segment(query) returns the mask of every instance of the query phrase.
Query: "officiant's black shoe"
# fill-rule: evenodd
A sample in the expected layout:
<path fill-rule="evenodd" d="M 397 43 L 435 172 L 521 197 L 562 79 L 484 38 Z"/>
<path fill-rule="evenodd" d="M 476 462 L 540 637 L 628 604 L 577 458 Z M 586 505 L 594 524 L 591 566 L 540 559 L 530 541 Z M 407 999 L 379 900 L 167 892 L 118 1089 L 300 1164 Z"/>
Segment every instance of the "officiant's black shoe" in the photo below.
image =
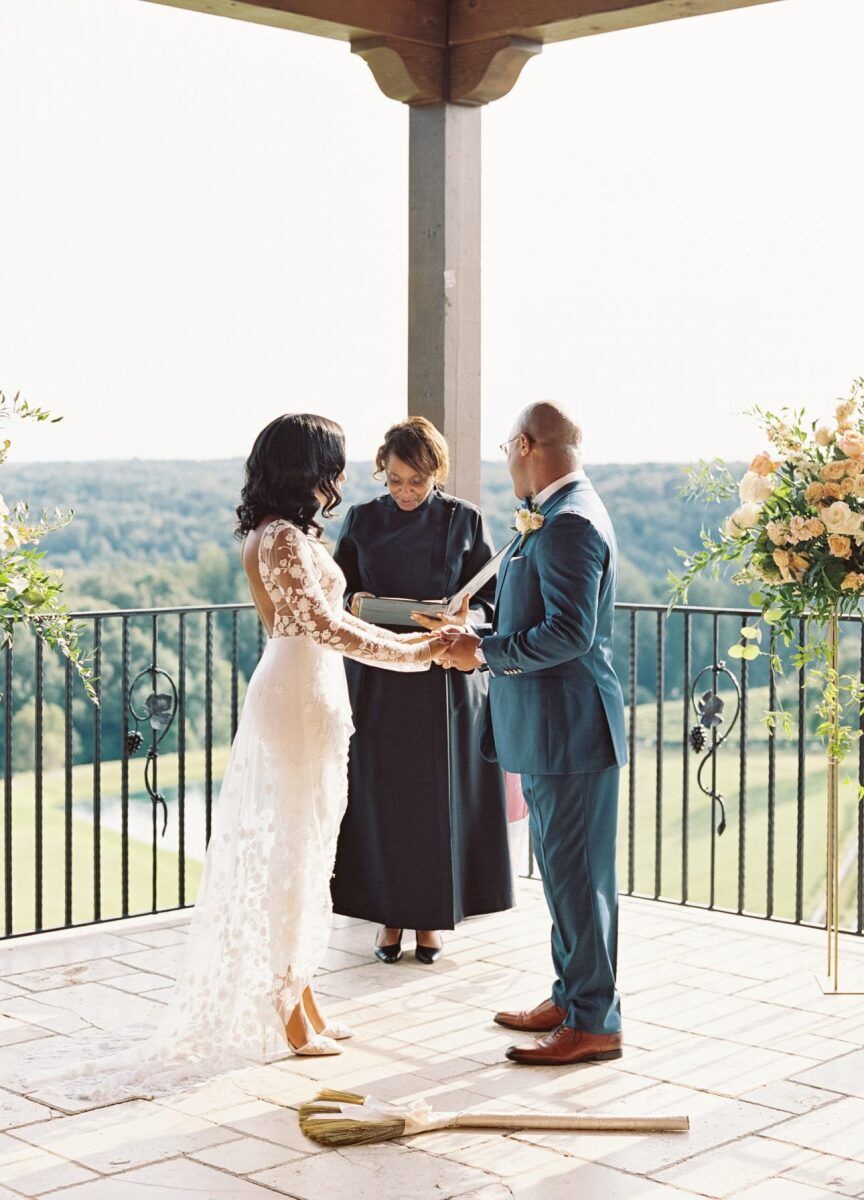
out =
<path fill-rule="evenodd" d="M 403 931 L 399 930 L 399 938 L 396 942 L 384 945 L 380 945 L 376 942 L 374 949 L 375 957 L 380 961 L 390 964 L 394 964 L 401 959 L 403 953 L 401 944 Z"/>
<path fill-rule="evenodd" d="M 415 950 L 415 957 L 421 964 L 430 965 L 436 962 L 441 956 L 443 949 L 443 944 L 438 946 L 426 946 L 419 943 L 418 940 Z"/>

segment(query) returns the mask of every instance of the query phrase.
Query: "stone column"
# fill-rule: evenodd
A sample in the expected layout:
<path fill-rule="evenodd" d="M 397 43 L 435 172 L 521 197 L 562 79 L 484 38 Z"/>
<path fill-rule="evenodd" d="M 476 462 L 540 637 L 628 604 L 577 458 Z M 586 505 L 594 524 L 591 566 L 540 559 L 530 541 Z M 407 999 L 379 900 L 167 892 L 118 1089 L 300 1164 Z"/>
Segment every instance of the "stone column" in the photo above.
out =
<path fill-rule="evenodd" d="M 409 247 L 408 414 L 426 416 L 445 434 L 451 451 L 451 473 L 447 488 L 457 496 L 480 503 L 480 234 L 481 228 L 480 183 L 481 108 L 449 104 L 409 109 Z"/>

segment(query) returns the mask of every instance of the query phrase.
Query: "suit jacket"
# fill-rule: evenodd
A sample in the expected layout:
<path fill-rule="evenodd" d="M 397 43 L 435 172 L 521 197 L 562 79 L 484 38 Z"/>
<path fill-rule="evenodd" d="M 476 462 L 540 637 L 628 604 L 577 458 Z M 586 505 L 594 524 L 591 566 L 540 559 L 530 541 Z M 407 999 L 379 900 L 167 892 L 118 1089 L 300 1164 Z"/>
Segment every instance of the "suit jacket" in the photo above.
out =
<path fill-rule="evenodd" d="M 613 623 L 618 552 L 611 521 L 603 503 L 588 480 L 582 478 L 558 490 L 541 508 L 545 524 L 527 538 L 522 549 L 517 538 L 500 571 L 491 633 L 483 638 L 483 650 L 491 675 L 481 743 L 482 754 L 512 773 L 566 775 L 624 766 L 627 758 L 623 693 L 613 667 Z"/>

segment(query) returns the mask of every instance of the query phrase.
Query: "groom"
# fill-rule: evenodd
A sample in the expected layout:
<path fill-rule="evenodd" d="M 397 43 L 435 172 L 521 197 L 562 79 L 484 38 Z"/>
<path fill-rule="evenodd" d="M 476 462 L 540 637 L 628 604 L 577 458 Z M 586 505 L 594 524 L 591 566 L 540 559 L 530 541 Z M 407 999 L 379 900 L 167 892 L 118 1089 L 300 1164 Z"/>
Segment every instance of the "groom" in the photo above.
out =
<path fill-rule="evenodd" d="M 464 670 L 487 667 L 491 677 L 482 746 L 484 756 L 521 775 L 535 853 L 552 919 L 552 959 L 556 976 L 551 995 L 530 1011 L 497 1013 L 497 1024 L 545 1037 L 509 1048 L 507 1058 L 522 1064 L 557 1065 L 618 1058 L 622 1052 L 620 1005 L 615 979 L 617 941 L 616 830 L 619 771 L 626 761 L 623 695 L 612 665 L 617 546 L 608 513 L 581 467 L 581 430 L 560 405 L 540 401 L 523 410 L 503 448 L 517 498 L 534 498 L 517 517 L 517 528 L 532 530 L 516 537 L 500 568 L 492 632 L 455 631 L 441 664 Z"/>

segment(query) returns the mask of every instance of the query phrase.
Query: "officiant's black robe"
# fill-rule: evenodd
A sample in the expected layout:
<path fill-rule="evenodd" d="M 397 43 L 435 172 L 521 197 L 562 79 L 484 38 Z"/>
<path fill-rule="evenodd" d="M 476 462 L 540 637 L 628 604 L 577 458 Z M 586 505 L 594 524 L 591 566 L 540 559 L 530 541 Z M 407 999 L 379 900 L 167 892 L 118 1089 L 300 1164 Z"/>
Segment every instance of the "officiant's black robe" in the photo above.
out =
<path fill-rule="evenodd" d="M 332 889 L 336 912 L 405 929 L 452 929 L 463 917 L 507 909 L 513 904 L 503 776 L 499 768 L 480 757 L 479 734 L 487 687 L 484 673 L 465 674 L 433 665 L 426 673 L 398 673 L 345 660 L 355 730 L 349 757 L 349 803 L 340 833 Z M 357 591 L 423 600 L 453 595 L 493 555 L 493 547 L 482 516 L 476 506 L 435 491 L 412 512 L 401 511 L 388 493 L 349 510 L 334 556 L 347 578 L 346 604 Z M 490 622 L 495 588 L 494 579 L 472 601 L 473 622 Z"/>

